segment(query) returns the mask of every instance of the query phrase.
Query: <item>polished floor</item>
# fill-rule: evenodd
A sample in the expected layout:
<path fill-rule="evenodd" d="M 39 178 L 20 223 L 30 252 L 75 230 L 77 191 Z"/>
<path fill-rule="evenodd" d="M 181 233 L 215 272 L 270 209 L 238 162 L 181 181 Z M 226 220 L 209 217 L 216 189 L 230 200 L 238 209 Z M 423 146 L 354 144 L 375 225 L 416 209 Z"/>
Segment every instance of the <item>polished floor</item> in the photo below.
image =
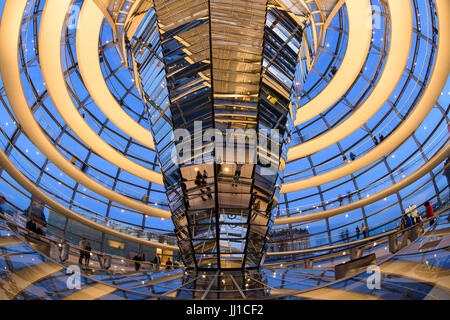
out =
<path fill-rule="evenodd" d="M 307 269 L 290 266 L 266 267 L 258 271 L 202 272 L 193 272 L 180 270 L 165 270 L 157 272 L 143 271 L 135 272 L 130 265 L 125 271 L 112 267 L 110 271 L 99 270 L 94 268 L 82 269 L 79 279 L 79 288 L 70 288 L 75 276 L 68 270 L 73 263 L 74 256 L 64 264 L 58 263 L 41 252 L 42 247 L 37 241 L 25 238 L 11 230 L 7 224 L 2 224 L 0 232 L 0 299 L 5 300 L 37 299 L 80 300 L 123 299 L 272 299 L 325 299 L 338 300 L 379 299 L 446 300 L 450 299 L 450 227 L 447 217 L 443 217 L 438 222 L 435 228 L 407 247 L 401 250 L 397 254 L 385 257 L 384 261 L 379 260 L 381 289 L 369 289 L 367 283 L 369 274 L 365 271 L 336 282 L 333 268 L 323 268 Z"/>

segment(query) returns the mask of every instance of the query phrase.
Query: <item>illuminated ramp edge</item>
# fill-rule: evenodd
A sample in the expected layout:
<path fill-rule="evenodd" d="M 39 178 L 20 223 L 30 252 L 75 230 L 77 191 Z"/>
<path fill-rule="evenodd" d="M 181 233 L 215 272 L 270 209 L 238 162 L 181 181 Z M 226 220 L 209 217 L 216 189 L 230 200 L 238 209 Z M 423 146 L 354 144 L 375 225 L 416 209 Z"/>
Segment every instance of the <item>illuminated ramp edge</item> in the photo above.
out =
<path fill-rule="evenodd" d="M 146 129 L 129 116 L 123 109 L 111 93 L 106 83 L 100 66 L 99 51 L 99 38 L 104 16 L 100 9 L 91 1 L 84 2 L 79 15 L 76 36 L 76 48 L 78 64 L 83 81 L 94 101 L 99 108 L 106 116 L 110 120 L 121 130 L 137 141 L 154 150 L 153 138 L 150 131 Z M 105 4 L 107 7 L 112 0 L 107 0 Z"/>
<path fill-rule="evenodd" d="M 152 216 L 168 218 L 168 213 L 167 211 L 140 203 L 107 188 L 89 177 L 76 167 L 57 150 L 52 142 L 49 141 L 39 125 L 34 118 L 26 99 L 22 86 L 20 76 L 20 67 L 18 55 L 19 49 L 19 40 L 23 13 L 27 4 L 27 0 L 19 0 L 15 1 L 7 1 L 3 9 L 3 13 L 0 28 L 0 45 L 3 49 L 0 52 L 0 70 L 6 94 L 13 110 L 18 119 L 21 124 L 23 130 L 33 144 L 56 166 L 62 171 L 72 178 L 93 191 L 111 200 L 133 209 Z"/>
<path fill-rule="evenodd" d="M 179 251 L 178 247 L 151 241 L 126 234 L 112 229 L 88 219 L 69 209 L 53 199 L 45 193 L 33 182 L 28 179 L 10 160 L 0 148 L 0 164 L 16 182 L 38 199 L 49 206 L 56 212 L 62 215 L 107 234 L 113 235 L 121 239 L 128 240 L 137 243 L 141 243 L 148 246 L 168 249 L 174 251 Z M 168 211 L 163 211 L 166 219 L 170 218 L 170 215 Z M 13 241 L 15 240 L 11 239 L 9 240 Z"/>
<path fill-rule="evenodd" d="M 367 13 L 368 9 L 371 5 L 370 0 L 347 0 L 345 3 L 347 10 L 349 24 L 347 48 L 344 57 L 338 70 L 326 87 L 315 97 L 303 105 L 298 108 L 294 125 L 299 125 L 310 120 L 330 107 L 347 91 L 358 76 L 362 69 L 366 60 L 371 45 L 372 29 L 372 25 L 368 25 L 366 21 L 371 21 L 370 17 Z"/>
<path fill-rule="evenodd" d="M 439 30 L 439 39 L 438 43 L 435 63 L 427 85 L 420 100 L 410 115 L 399 126 L 396 130 L 374 148 L 360 157 L 341 167 L 313 177 L 283 184 L 280 193 L 286 193 L 303 190 L 339 179 L 357 171 L 367 166 L 391 151 L 404 142 L 420 125 L 434 106 L 442 91 L 447 81 L 450 68 L 450 62 L 448 58 L 450 54 L 450 46 L 448 42 L 443 40 L 450 38 L 450 25 L 448 21 L 450 17 L 449 10 L 449 4 L 444 1 L 436 1 Z"/>
<path fill-rule="evenodd" d="M 373 195 L 340 207 L 320 212 L 283 218 L 276 219 L 274 223 L 276 225 L 281 225 L 302 222 L 332 217 L 344 212 L 350 212 L 350 211 L 364 206 L 382 199 L 404 188 L 425 175 L 447 158 L 450 154 L 450 145 L 447 145 L 420 168 L 412 174 L 395 184 Z"/>
<path fill-rule="evenodd" d="M 450 270 L 432 265 L 398 259 L 395 259 L 395 261 L 391 261 L 384 263 L 380 265 L 381 271 L 383 273 L 408 278 L 414 280 L 418 282 L 430 283 L 436 286 L 438 286 L 450 291 Z"/>
<path fill-rule="evenodd" d="M 370 95 L 356 110 L 352 115 L 337 126 L 327 131 L 322 135 L 290 148 L 288 152 L 288 160 L 295 160 L 315 153 L 340 141 L 355 131 L 372 118 L 388 99 L 397 85 L 405 69 L 411 48 L 413 29 L 412 8 L 410 0 L 388 0 L 391 21 L 390 25 L 391 31 L 389 52 L 380 78 Z"/>
<path fill-rule="evenodd" d="M 67 89 L 64 73 L 62 68 L 61 49 L 61 41 L 66 15 L 71 5 L 72 0 L 46 0 L 41 19 L 39 37 L 39 46 L 41 70 L 50 96 L 54 105 L 64 120 L 74 132 L 81 139 L 95 152 L 100 156 L 126 171 L 145 180 L 156 183 L 162 184 L 162 178 L 160 174 L 141 165 L 129 159 L 119 152 L 100 137 L 83 118 L 74 104 Z M 92 9 L 98 9 L 94 4 Z M 98 53 L 94 56 L 98 57 Z M 100 83 L 104 83 L 103 79 Z"/>

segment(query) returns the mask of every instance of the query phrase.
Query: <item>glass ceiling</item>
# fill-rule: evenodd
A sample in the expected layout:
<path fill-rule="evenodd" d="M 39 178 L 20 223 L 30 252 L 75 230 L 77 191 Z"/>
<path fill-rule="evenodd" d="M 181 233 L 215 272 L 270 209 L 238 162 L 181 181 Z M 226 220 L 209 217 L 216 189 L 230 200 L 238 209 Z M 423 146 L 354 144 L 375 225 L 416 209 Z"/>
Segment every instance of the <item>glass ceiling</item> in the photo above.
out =
<path fill-rule="evenodd" d="M 343 229 L 352 232 L 363 223 L 371 228 L 400 216 L 409 205 L 419 205 L 428 200 L 435 204 L 445 203 L 449 195 L 448 182 L 444 174 L 444 162 L 437 163 L 428 173 L 380 199 L 325 218 L 315 219 L 313 214 L 322 213 L 363 200 L 394 186 L 415 173 L 448 145 L 448 115 L 450 104 L 450 81 L 447 81 L 437 101 L 413 132 L 391 150 L 349 174 L 336 173 L 339 178 L 318 184 L 313 182 L 300 190 L 280 194 L 276 219 L 307 215 L 307 220 L 296 223 L 275 225 L 274 229 L 304 230 L 310 235 L 311 246 L 326 245 L 339 241 Z M 408 60 L 399 80 L 388 99 L 369 120 L 332 145 L 297 159 L 288 159 L 284 173 L 283 185 L 335 172 L 378 147 L 381 141 L 395 135 L 397 130 L 413 115 L 423 96 L 432 75 L 436 60 L 440 30 L 435 1 L 411 0 L 413 24 L 412 40 Z M 62 118 L 49 95 L 42 73 L 39 57 L 39 31 L 45 0 L 28 0 L 21 27 L 19 46 L 20 76 L 27 101 L 34 118 L 59 153 L 91 179 L 105 187 L 136 202 L 168 211 L 168 203 L 163 186 L 146 180 L 114 164 L 107 158 L 99 156 Z M 128 226 L 134 229 L 166 234 L 173 233 L 173 223 L 169 220 L 155 217 L 112 200 L 82 184 L 51 162 L 23 131 L 4 89 L 5 78 L 0 73 L 0 141 L 3 152 L 16 167 L 48 196 L 67 208 L 81 215 Z M 382 78 L 390 48 L 391 27 L 389 1 L 372 0 L 373 16 L 373 29 L 370 48 L 362 69 L 344 95 L 323 112 L 295 127 L 291 118 L 289 147 L 299 146 L 324 134 L 348 120 L 370 96 Z M 63 32 L 61 59 L 67 89 L 79 113 L 92 130 L 104 141 L 124 157 L 149 170 L 160 172 L 158 159 L 154 150 L 132 138 L 114 124 L 94 101 L 84 82 L 78 63 L 76 48 L 77 21 L 84 1 L 74 1 Z M 294 114 L 325 89 L 342 63 L 349 41 L 349 17 L 345 4 L 329 23 L 323 43 L 319 45 L 316 62 L 310 66 L 306 77 L 301 75 L 301 65 L 305 65 L 304 57 L 300 57 L 291 100 Z M 112 27 L 104 19 L 99 38 L 99 53 L 101 70 L 108 88 L 127 115 L 146 129 L 150 129 L 150 122 L 134 79 L 122 57 L 120 45 L 115 40 Z M 34 197 L 1 166 L 0 189 L 12 206 L 25 211 Z M 160 76 L 150 98 L 157 105 L 164 107 L 164 60 L 155 59 L 154 68 Z M 307 25 L 307 41 L 312 41 L 312 26 Z M 0 0 L 0 15 L 4 12 L 5 0 Z M 159 45 L 156 40 L 153 46 L 156 51 Z"/>

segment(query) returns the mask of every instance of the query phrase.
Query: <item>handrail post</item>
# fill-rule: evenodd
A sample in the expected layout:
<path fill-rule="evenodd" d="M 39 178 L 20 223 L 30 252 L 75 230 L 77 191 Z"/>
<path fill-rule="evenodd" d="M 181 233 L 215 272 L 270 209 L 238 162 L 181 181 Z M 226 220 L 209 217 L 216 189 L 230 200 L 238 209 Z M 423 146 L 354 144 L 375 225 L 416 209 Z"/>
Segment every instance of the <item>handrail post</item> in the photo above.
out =
<path fill-rule="evenodd" d="M 100 268 L 104 270 L 108 270 L 109 269 L 111 265 L 112 257 L 109 255 L 104 254 L 100 253 L 97 253 L 97 256 Z"/>
<path fill-rule="evenodd" d="M 410 236 L 411 230 L 409 229 L 405 231 L 404 232 L 402 235 L 401 241 L 400 242 L 399 249 L 402 249 L 407 246 L 408 240 Z"/>
<path fill-rule="evenodd" d="M 105 270 L 107 270 L 111 267 L 112 257 L 109 255 L 104 255 L 104 262 L 103 260 Z"/>
<path fill-rule="evenodd" d="M 419 225 L 415 225 L 410 231 L 409 238 L 410 241 L 412 242 L 418 238 L 419 236 Z"/>
<path fill-rule="evenodd" d="M 66 243 L 62 244 L 62 245 L 60 258 L 62 262 L 64 262 L 68 260 L 69 256 L 70 247 L 69 246 L 67 243 Z"/>
<path fill-rule="evenodd" d="M 59 246 L 53 241 L 49 241 L 49 250 L 50 248 L 49 256 L 54 259 L 58 261 L 59 262 L 61 262 L 61 250 Z"/>
<path fill-rule="evenodd" d="M 350 260 L 352 260 L 357 259 L 361 257 L 364 251 L 364 247 L 355 247 L 350 249 Z"/>
<path fill-rule="evenodd" d="M 398 243 L 398 233 L 394 233 L 394 234 L 389 235 L 389 251 L 394 254 L 395 253 L 399 250 Z"/>
<path fill-rule="evenodd" d="M 103 255 L 99 253 L 95 254 L 97 255 L 98 262 L 100 267 L 100 269 L 104 269 L 103 256 Z"/>

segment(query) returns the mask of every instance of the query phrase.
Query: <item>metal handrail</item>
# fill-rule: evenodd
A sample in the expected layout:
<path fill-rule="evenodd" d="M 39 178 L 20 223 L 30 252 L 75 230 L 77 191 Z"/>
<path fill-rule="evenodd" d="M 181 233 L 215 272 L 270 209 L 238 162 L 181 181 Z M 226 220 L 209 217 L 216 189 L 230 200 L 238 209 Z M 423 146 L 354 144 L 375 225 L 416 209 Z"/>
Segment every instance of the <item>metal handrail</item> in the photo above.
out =
<path fill-rule="evenodd" d="M 362 243 L 369 243 L 373 240 L 376 240 L 384 237 L 386 241 L 388 236 L 393 235 L 400 234 L 413 229 L 417 227 L 422 226 L 427 223 L 433 220 L 438 218 L 441 214 L 443 212 L 450 209 L 450 205 L 443 208 L 436 212 L 434 217 L 422 220 L 422 221 L 410 227 L 399 230 L 395 229 L 373 236 L 361 239 L 346 243 L 324 247 L 315 248 L 298 250 L 290 251 L 272 252 L 266 253 L 266 256 L 292 255 L 298 254 L 307 253 L 326 251 L 332 250 L 359 244 Z M 359 246 L 355 246 L 346 249 L 352 249 Z M 302 258 L 301 260 L 308 259 L 306 258 Z"/>
<path fill-rule="evenodd" d="M 72 252 L 82 253 L 80 251 L 87 251 L 79 247 L 79 246 L 71 244 L 68 239 L 59 235 L 53 235 L 52 237 L 44 235 L 40 235 L 33 232 L 16 223 L 0 212 L 0 218 L 2 218 L 8 222 L 10 229 L 12 229 L 11 226 L 26 235 L 48 243 L 53 242 L 60 246 L 67 245 Z M 157 264 L 147 261 L 138 261 L 131 259 L 126 258 L 95 250 L 91 250 L 91 255 L 95 255 L 98 257 L 109 257 L 115 261 L 120 261 L 121 263 L 132 264 L 138 263 L 142 266 L 148 266 L 152 268 L 165 266 L 167 268 L 168 266 L 174 268 L 174 265 L 169 265 L 161 263 Z M 183 264 L 179 263 L 178 268 L 182 268 Z M 163 256 L 165 254 L 160 254 Z"/>
<path fill-rule="evenodd" d="M 324 288 L 339 283 L 343 283 L 350 279 L 351 279 L 366 272 L 366 270 L 363 270 L 349 275 L 343 278 L 333 281 L 332 282 L 317 286 L 313 288 L 309 288 L 301 290 L 294 291 L 289 293 L 290 294 L 283 294 L 279 295 L 279 297 L 288 296 L 295 296 L 295 295 Z M 397 255 L 397 253 L 395 253 L 383 258 L 380 262 L 377 263 L 377 265 L 380 265 L 388 261 Z M 445 214 L 447 215 L 436 215 L 435 217 L 431 218 L 430 219 L 430 220 L 434 218 L 441 218 L 445 216 L 449 216 L 450 214 Z M 436 221 L 431 229 L 427 231 L 429 232 L 434 230 L 430 230 L 433 229 L 439 224 Z M 401 230 L 405 232 L 406 229 Z M 424 222 L 426 221 L 421 221 Z"/>

